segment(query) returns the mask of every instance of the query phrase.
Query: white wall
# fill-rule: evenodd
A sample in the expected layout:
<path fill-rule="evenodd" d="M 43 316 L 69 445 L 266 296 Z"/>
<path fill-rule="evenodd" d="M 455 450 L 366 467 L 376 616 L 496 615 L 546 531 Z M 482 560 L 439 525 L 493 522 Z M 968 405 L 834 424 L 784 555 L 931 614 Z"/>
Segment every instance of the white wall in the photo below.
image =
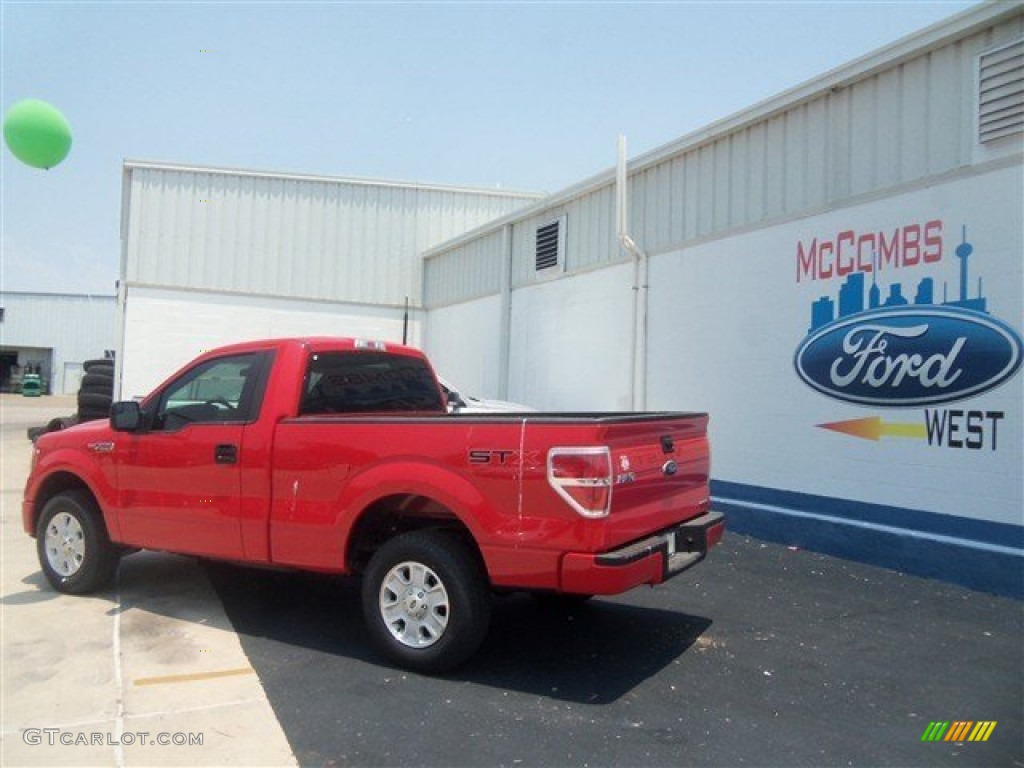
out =
<path fill-rule="evenodd" d="M 570 279 L 548 280 L 512 292 L 508 399 L 542 410 L 629 410 L 630 342 L 632 309 L 632 267 L 627 264 L 576 275 Z M 501 296 L 493 296 L 429 311 L 425 349 L 438 371 L 472 395 L 499 398 Z"/>
<path fill-rule="evenodd" d="M 121 364 L 121 398 L 128 399 L 146 394 L 173 372 L 203 351 L 221 345 L 265 338 L 299 336 L 348 336 L 401 342 L 403 317 L 401 309 L 348 304 L 278 299 L 150 288 L 130 287 L 127 292 L 123 343 L 117 354 Z M 410 310 L 409 345 L 420 344 L 421 313 Z"/>
<path fill-rule="evenodd" d="M 632 307 L 632 267 L 626 264 L 577 275 L 572 278 L 544 282 L 512 292 L 509 399 L 544 410 L 629 410 L 630 346 Z"/>
<path fill-rule="evenodd" d="M 500 317 L 501 303 L 500 296 L 493 296 L 444 308 L 431 313 L 426 326 L 424 348 L 437 372 L 464 393 L 483 398 L 498 398 L 500 389 L 499 381 Z"/>
<path fill-rule="evenodd" d="M 976 297 L 981 277 L 989 313 L 1021 334 L 1024 313 L 1022 259 L 1024 240 L 1021 201 L 1024 179 L 1019 165 L 729 238 L 713 241 L 651 260 L 649 408 L 695 408 L 711 412 L 715 478 L 720 480 L 1020 525 L 1022 521 L 1022 425 L 1024 421 L 1024 375 L 1020 372 L 1001 386 L 975 397 L 930 408 L 931 412 L 968 411 L 1004 414 L 996 423 L 996 445 L 992 447 L 992 420 L 983 418 L 982 445 L 975 449 L 930 445 L 927 436 L 883 436 L 877 441 L 821 428 L 817 425 L 879 416 L 884 423 L 915 425 L 920 433 L 926 409 L 857 406 L 819 394 L 797 377 L 793 356 L 810 329 L 812 302 L 824 296 L 835 299 L 846 277 L 798 278 L 797 249 L 852 231 L 856 237 L 941 220 L 941 256 L 931 262 L 878 271 L 883 300 L 891 283 L 899 281 L 911 303 L 921 278 L 933 278 L 936 304 L 942 302 L 944 282 L 951 300 L 959 297 L 960 269 L 956 251 L 965 224 L 973 252 L 969 261 L 969 297 Z M 938 253 L 932 225 L 931 259 Z M 958 438 L 966 438 L 966 424 L 961 425 Z"/>

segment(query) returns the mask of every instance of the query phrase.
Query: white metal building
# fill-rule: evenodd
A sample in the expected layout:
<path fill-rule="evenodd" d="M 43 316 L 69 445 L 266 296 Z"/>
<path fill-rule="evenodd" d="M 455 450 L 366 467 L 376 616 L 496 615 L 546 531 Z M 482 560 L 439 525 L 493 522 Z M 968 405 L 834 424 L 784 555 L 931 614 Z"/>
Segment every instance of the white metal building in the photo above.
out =
<path fill-rule="evenodd" d="M 47 392 L 53 394 L 72 394 L 78 391 L 84 361 L 101 357 L 114 348 L 116 332 L 116 297 L 46 293 L 12 292 L 0 293 L 0 392 L 15 389 L 24 371 L 38 369 Z"/>
<path fill-rule="evenodd" d="M 332 334 L 402 340 L 407 297 L 410 301 L 408 340 L 419 344 L 423 311 L 419 301 L 423 250 L 538 199 L 539 194 L 444 186 L 186 166 L 129 161 L 124 164 L 119 315 L 120 394 L 124 397 L 144 395 L 166 375 L 208 347 L 249 339 L 306 334 Z"/>
<path fill-rule="evenodd" d="M 423 304 L 429 310 L 424 346 L 438 367 L 480 395 L 512 398 L 545 409 L 697 409 L 711 412 L 716 503 L 732 513 L 732 528 L 1012 594 L 1024 594 L 1024 385 L 1020 367 L 1024 313 L 1024 7 L 1020 3 L 983 4 L 628 163 L 628 230 L 636 255 L 618 237 L 616 172 L 611 170 L 427 252 L 424 262 Z"/>

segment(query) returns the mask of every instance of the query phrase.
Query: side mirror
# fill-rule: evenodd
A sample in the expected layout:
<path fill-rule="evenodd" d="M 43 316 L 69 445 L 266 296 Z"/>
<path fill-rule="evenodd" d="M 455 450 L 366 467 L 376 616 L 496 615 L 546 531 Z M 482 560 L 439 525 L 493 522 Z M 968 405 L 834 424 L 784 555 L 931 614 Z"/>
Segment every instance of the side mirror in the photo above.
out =
<path fill-rule="evenodd" d="M 448 405 L 455 410 L 467 407 L 466 402 L 458 392 L 452 389 L 450 390 L 446 390 L 447 400 Z"/>
<path fill-rule="evenodd" d="M 132 432 L 139 431 L 142 426 L 142 413 L 139 403 L 134 401 L 123 401 L 112 404 L 110 412 L 110 426 L 114 431 L 125 432 Z"/>

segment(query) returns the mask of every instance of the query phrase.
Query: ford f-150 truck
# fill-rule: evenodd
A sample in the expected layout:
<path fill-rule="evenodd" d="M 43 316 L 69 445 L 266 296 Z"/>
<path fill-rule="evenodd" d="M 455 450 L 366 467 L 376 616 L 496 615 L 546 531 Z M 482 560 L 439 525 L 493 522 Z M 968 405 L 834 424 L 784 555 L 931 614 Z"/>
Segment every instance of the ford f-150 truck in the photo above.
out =
<path fill-rule="evenodd" d="M 433 673 L 452 668 L 474 653 L 487 633 L 493 591 L 524 590 L 576 599 L 659 583 L 699 562 L 723 534 L 724 517 L 709 508 L 709 453 L 704 413 L 535 413 L 450 416 L 438 381 L 423 353 L 408 347 L 355 339 L 311 338 L 249 342 L 207 352 L 169 378 L 142 402 L 115 402 L 108 419 L 41 436 L 37 443 L 23 501 L 23 528 L 36 539 L 41 569 L 57 591 L 82 594 L 108 585 L 123 553 L 145 548 L 246 563 L 363 576 L 362 610 L 373 641 L 398 664 Z"/>

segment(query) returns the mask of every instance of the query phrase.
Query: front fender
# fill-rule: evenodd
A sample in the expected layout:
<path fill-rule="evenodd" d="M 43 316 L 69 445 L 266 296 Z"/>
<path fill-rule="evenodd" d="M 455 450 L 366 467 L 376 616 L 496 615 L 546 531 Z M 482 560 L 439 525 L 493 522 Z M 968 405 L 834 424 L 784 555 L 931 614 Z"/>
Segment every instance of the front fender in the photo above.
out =
<path fill-rule="evenodd" d="M 114 541 L 121 540 L 116 510 L 117 491 L 114 482 L 114 463 L 108 455 L 98 458 L 86 448 L 60 447 L 42 454 L 26 483 L 22 513 L 24 530 L 31 535 L 35 535 L 35 528 L 41 508 L 52 495 L 68 488 L 77 487 L 85 488 L 95 499 L 102 513 L 109 537 Z"/>

